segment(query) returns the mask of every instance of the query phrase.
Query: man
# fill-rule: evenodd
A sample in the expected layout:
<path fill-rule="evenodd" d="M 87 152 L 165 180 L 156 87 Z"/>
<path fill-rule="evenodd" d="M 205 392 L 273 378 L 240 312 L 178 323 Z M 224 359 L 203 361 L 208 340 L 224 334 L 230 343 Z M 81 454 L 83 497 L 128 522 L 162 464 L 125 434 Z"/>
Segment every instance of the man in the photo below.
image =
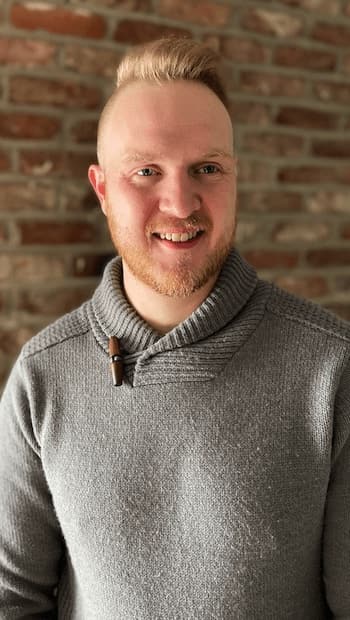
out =
<path fill-rule="evenodd" d="M 66 620 L 255 620 L 350 618 L 350 444 L 349 327 L 325 311 L 261 281 L 233 248 L 235 224 L 236 166 L 231 124 L 212 53 L 193 41 L 169 39 L 131 50 L 119 68 L 117 87 L 102 114 L 98 140 L 98 165 L 91 165 L 89 174 L 120 257 L 109 263 L 92 299 L 39 334 L 25 346 L 7 384 L 0 414 L 1 451 L 0 466 L 1 521 L 0 526 L 0 617 L 8 619 L 57 617 Z"/>

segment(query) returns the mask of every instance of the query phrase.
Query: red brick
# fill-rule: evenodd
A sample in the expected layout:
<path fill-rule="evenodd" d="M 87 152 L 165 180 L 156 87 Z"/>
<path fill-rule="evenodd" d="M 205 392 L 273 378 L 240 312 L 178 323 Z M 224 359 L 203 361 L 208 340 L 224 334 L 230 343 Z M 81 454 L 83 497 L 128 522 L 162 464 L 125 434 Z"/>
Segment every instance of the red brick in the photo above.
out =
<path fill-rule="evenodd" d="M 254 183 L 264 182 L 265 183 L 273 180 L 274 171 L 270 164 L 264 162 L 245 159 L 240 159 L 238 165 L 238 172 L 239 182 Z"/>
<path fill-rule="evenodd" d="M 33 221 L 18 222 L 17 226 L 20 236 L 21 245 L 36 244 L 50 244 L 50 245 L 91 242 L 94 238 L 94 227 L 87 222 L 71 221 L 73 222 L 41 221 L 31 220 Z"/>
<path fill-rule="evenodd" d="M 20 170 L 25 174 L 37 176 L 42 176 L 51 175 L 61 177 L 86 177 L 87 171 L 89 166 L 96 158 L 94 153 L 76 152 L 67 153 L 59 151 L 40 151 L 24 150 L 20 152 Z"/>
<path fill-rule="evenodd" d="M 80 177 L 86 179 L 88 169 L 91 163 L 96 161 L 96 150 L 95 148 L 88 153 L 84 152 L 73 152 L 65 154 L 64 169 L 64 176 L 75 178 Z"/>
<path fill-rule="evenodd" d="M 80 211 L 84 212 L 99 209 L 99 203 L 95 193 L 89 185 L 78 183 L 71 184 L 69 183 L 65 183 L 65 190 L 60 198 L 60 208 L 65 211 Z"/>
<path fill-rule="evenodd" d="M 59 151 L 38 151 L 26 150 L 19 153 L 19 160 L 20 170 L 22 173 L 36 177 L 41 176 L 53 175 L 63 176 L 65 171 L 65 159 L 64 154 Z"/>
<path fill-rule="evenodd" d="M 333 101 L 339 103 L 350 104 L 350 84 L 347 82 L 340 83 L 328 82 L 316 82 L 313 87 L 314 92 L 321 100 L 326 101 Z"/>
<path fill-rule="evenodd" d="M 71 45 L 67 45 L 64 49 L 64 66 L 81 74 L 88 74 L 102 76 L 110 78 L 115 78 L 116 68 L 122 56 L 116 50 L 100 49 L 93 47 L 82 46 L 73 44 Z"/>
<path fill-rule="evenodd" d="M 61 122 L 57 119 L 51 117 L 39 116 L 31 114 L 11 113 L 0 112 L 0 137 L 5 138 L 32 139 L 48 139 L 54 137 L 59 131 L 61 127 Z"/>
<path fill-rule="evenodd" d="M 239 206 L 239 211 L 249 211 L 265 213 L 265 212 L 269 213 L 290 212 L 288 211 L 298 212 L 303 209 L 303 196 L 300 194 L 295 192 L 269 191 L 263 192 L 239 192 L 238 204 Z"/>
<path fill-rule="evenodd" d="M 179 36 L 190 36 L 190 31 L 182 28 L 167 26 L 160 24 L 138 20 L 134 20 L 124 19 L 119 22 L 114 34 L 114 40 L 123 43 L 137 44 L 147 42 L 158 38 L 172 35 Z"/>
<path fill-rule="evenodd" d="M 277 124 L 310 129 L 331 129 L 337 127 L 338 121 L 337 115 L 311 108 L 296 107 L 288 106 L 284 106 L 280 108 L 276 118 Z"/>
<path fill-rule="evenodd" d="M 272 234 L 272 239 L 280 243 L 288 243 L 303 242 L 310 243 L 327 239 L 330 234 L 330 228 L 327 224 L 320 222 L 301 221 L 297 222 L 293 222 L 281 223 L 276 226 L 275 227 Z"/>
<path fill-rule="evenodd" d="M 11 370 L 12 366 L 13 366 L 14 358 L 8 358 L 3 354 L 1 352 L 1 348 L 0 350 L 0 390 L 2 390 L 5 385 Z"/>
<path fill-rule="evenodd" d="M 186 0 L 186 2 L 178 2 L 178 0 L 158 0 L 157 7 L 157 12 L 161 15 L 173 19 L 195 23 L 201 25 L 215 27 L 221 27 L 227 25 L 231 19 L 232 9 L 228 4 L 217 4 L 216 2 L 205 0 Z"/>
<path fill-rule="evenodd" d="M 65 257 L 57 257 L 50 255 L 13 255 L 5 254 L 0 256 L 0 281 L 12 280 L 16 280 L 17 283 L 24 282 L 28 285 L 28 282 L 51 281 L 54 279 L 62 279 L 65 274 Z"/>
<path fill-rule="evenodd" d="M 268 105 L 247 101 L 232 101 L 230 105 L 229 111 L 234 124 L 238 123 L 242 125 L 246 124 L 250 125 L 265 126 L 271 122 L 271 111 Z"/>
<path fill-rule="evenodd" d="M 220 38 L 218 34 L 210 33 L 208 34 L 204 34 L 201 38 L 201 40 L 206 46 L 207 47 L 211 49 L 218 54 L 220 53 L 220 47 L 221 43 Z"/>
<path fill-rule="evenodd" d="M 332 288 L 335 292 L 346 293 L 350 291 L 350 276 L 348 275 L 343 274 L 335 277 L 332 277 Z"/>
<path fill-rule="evenodd" d="M 314 165 L 305 165 L 303 166 L 287 167 L 283 168 L 279 171 L 278 178 L 281 182 L 294 183 L 311 184 L 335 182 L 337 181 L 337 173 L 334 169 L 323 167 L 318 167 Z"/>
<path fill-rule="evenodd" d="M 335 69 L 337 65 L 337 55 L 333 52 L 328 52 L 316 49 L 312 49 L 293 46 L 277 47 L 274 57 L 274 63 L 282 66 L 299 68 L 304 70 L 321 71 L 329 71 Z"/>
<path fill-rule="evenodd" d="M 0 243 L 4 243 L 4 242 L 8 241 L 9 237 L 8 230 L 5 224 L 0 222 Z"/>
<path fill-rule="evenodd" d="M 0 194 L 3 198 L 0 202 L 0 211 L 9 211 L 9 212 L 25 210 L 49 210 L 55 208 L 55 189 L 52 185 L 48 186 L 31 181 L 25 183 L 16 181 L 17 182 L 6 182 L 0 183 Z"/>
<path fill-rule="evenodd" d="M 337 47 L 350 46 L 350 26 L 340 25 L 341 24 L 321 23 L 316 24 L 311 33 L 312 38 L 321 41 L 325 43 L 334 45 Z"/>
<path fill-rule="evenodd" d="M 235 85 L 236 78 L 233 74 L 232 69 L 232 64 L 227 62 L 221 62 L 220 67 L 220 76 L 223 83 L 226 88 L 228 93 L 233 90 L 233 86 Z"/>
<path fill-rule="evenodd" d="M 24 327 L 18 327 L 12 329 L 0 328 L 0 334 L 1 352 L 10 355 L 16 355 L 27 340 L 32 337 L 34 332 L 32 328 Z"/>
<path fill-rule="evenodd" d="M 306 207 L 308 211 L 316 214 L 323 213 L 329 213 L 350 214 L 350 191 L 336 191 L 324 191 L 318 192 L 307 197 L 306 202 Z"/>
<path fill-rule="evenodd" d="M 79 306 L 87 299 L 91 296 L 93 287 L 73 288 L 75 289 L 65 288 L 59 288 L 55 287 L 54 289 L 36 290 L 30 290 L 20 291 L 18 298 L 17 309 L 23 312 L 36 315 L 41 314 L 51 317 L 59 316 L 70 311 Z"/>
<path fill-rule="evenodd" d="M 344 6 L 344 11 L 345 15 L 350 16 L 350 3 L 349 1 L 345 7 Z"/>
<path fill-rule="evenodd" d="M 233 37 L 224 37 L 219 40 L 219 52 L 223 57 L 238 63 L 264 63 L 270 60 L 271 54 L 270 49 L 259 42 L 252 40 L 231 36 Z"/>
<path fill-rule="evenodd" d="M 115 253 L 108 253 L 110 254 L 95 255 L 82 255 L 74 258 L 72 269 L 72 275 L 79 277 L 100 277 L 103 272 L 105 266 L 109 260 L 115 256 Z"/>
<path fill-rule="evenodd" d="M 244 28 L 260 33 L 273 35 L 282 38 L 294 37 L 303 32 L 303 24 L 300 19 L 285 12 L 280 12 L 268 9 L 263 9 L 253 8 L 247 10 L 243 17 L 241 23 Z"/>
<path fill-rule="evenodd" d="M 84 85 L 73 81 L 63 80 L 51 80 L 40 78 L 18 76 L 10 77 L 10 100 L 15 103 L 49 105 L 65 108 L 74 108 L 78 107 L 94 109 L 100 107 L 102 96 L 101 91 L 97 88 Z"/>
<path fill-rule="evenodd" d="M 350 54 L 345 54 L 342 60 L 342 69 L 346 74 L 350 74 Z"/>
<path fill-rule="evenodd" d="M 329 15 L 338 15 L 340 12 L 340 5 L 339 0 L 279 0 L 279 2 L 287 6 L 299 8 L 319 13 L 323 13 Z"/>
<path fill-rule="evenodd" d="M 260 71 L 242 71 L 240 75 L 240 80 L 241 90 L 248 93 L 266 96 L 276 96 L 299 97 L 304 96 L 306 84 L 303 79 L 288 77 L 277 74 L 268 73 Z"/>
<path fill-rule="evenodd" d="M 15 27 L 30 30 L 43 30 L 54 34 L 73 35 L 81 37 L 96 38 L 102 38 L 106 31 L 106 25 L 103 17 L 84 10 L 69 10 L 45 3 L 38 3 L 29 2 L 15 4 L 11 7 L 10 14 L 11 22 Z"/>
<path fill-rule="evenodd" d="M 2 172 L 9 171 L 11 168 L 11 163 L 9 157 L 5 153 L 0 151 L 0 172 Z"/>
<path fill-rule="evenodd" d="M 75 142 L 80 143 L 91 143 L 96 144 L 97 136 L 97 129 L 98 121 L 86 119 L 78 122 L 71 128 L 71 135 Z"/>
<path fill-rule="evenodd" d="M 350 180 L 350 169 L 337 167 L 336 168 L 326 167 L 321 167 L 309 165 L 302 166 L 288 167 L 280 169 L 278 176 L 279 180 L 283 182 L 294 183 L 303 183 L 307 184 L 312 183 L 344 183 Z"/>
<path fill-rule="evenodd" d="M 298 263 L 298 254 L 294 252 L 290 252 L 260 249 L 260 250 L 248 251 L 244 253 L 244 256 L 248 262 L 258 269 L 290 268 L 295 267 Z"/>
<path fill-rule="evenodd" d="M 337 172 L 338 170 L 337 179 L 339 184 L 349 184 L 350 182 L 350 165 L 348 164 L 349 165 L 338 166 Z"/>
<path fill-rule="evenodd" d="M 251 133 L 244 136 L 240 147 L 248 151 L 273 156 L 292 156 L 301 155 L 304 150 L 304 138 L 299 136 L 285 135 L 268 132 L 261 132 L 257 133 Z"/>
<path fill-rule="evenodd" d="M 114 8 L 119 10 L 128 11 L 136 11 L 151 12 L 152 8 L 152 0 L 99 0 L 98 5 L 108 8 Z M 96 0 L 69 0 L 69 3 L 74 4 L 90 4 L 94 7 L 96 7 Z"/>
<path fill-rule="evenodd" d="M 333 267 L 350 266 L 350 249 L 346 248 L 324 248 L 322 249 L 309 251 L 306 255 L 307 262 L 314 267 Z"/>
<path fill-rule="evenodd" d="M 321 297 L 327 294 L 329 290 L 326 280 L 320 276 L 309 276 L 296 275 L 292 276 L 279 276 L 273 281 L 280 287 L 294 294 L 307 298 Z"/>
<path fill-rule="evenodd" d="M 347 239 L 350 240 L 350 223 L 344 225 L 341 230 L 341 236 L 343 239 Z"/>
<path fill-rule="evenodd" d="M 241 217 L 238 221 L 238 223 L 235 238 L 236 244 L 240 244 L 248 242 L 252 240 L 255 240 L 258 233 L 258 223 L 255 221 L 249 220 L 243 220 Z"/>
<path fill-rule="evenodd" d="M 340 302 L 336 303 L 328 303 L 325 307 L 329 310 L 334 313 L 339 317 L 347 321 L 350 321 L 350 303 L 343 302 Z"/>
<path fill-rule="evenodd" d="M 39 66 L 47 66 L 52 64 L 55 60 L 56 53 L 57 49 L 56 46 L 43 41 L 15 38 L 1 37 L 0 42 L 0 63 L 6 65 L 17 66 L 29 68 Z"/>
<path fill-rule="evenodd" d="M 312 142 L 311 149 L 312 154 L 317 156 L 333 158 L 341 158 L 350 159 L 350 140 L 342 139 L 344 140 L 315 140 Z"/>

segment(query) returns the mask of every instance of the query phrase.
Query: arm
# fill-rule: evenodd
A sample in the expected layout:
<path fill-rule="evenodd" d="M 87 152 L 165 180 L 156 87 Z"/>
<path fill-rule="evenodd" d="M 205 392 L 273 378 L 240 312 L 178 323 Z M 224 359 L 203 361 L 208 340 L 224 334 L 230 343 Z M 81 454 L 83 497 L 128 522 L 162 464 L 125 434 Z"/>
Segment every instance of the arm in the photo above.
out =
<path fill-rule="evenodd" d="M 335 409 L 332 468 L 327 497 L 324 537 L 324 578 L 327 601 L 334 619 L 350 620 L 350 367 L 344 372 L 335 401 Z"/>
<path fill-rule="evenodd" d="M 54 592 L 59 578 L 59 564 L 63 549 L 60 532 L 41 462 L 39 441 L 35 434 L 33 422 L 35 412 L 31 411 L 29 391 L 26 387 L 25 380 L 21 373 L 21 365 L 18 361 L 8 381 L 0 406 L 0 617 L 13 620 L 50 617 L 50 612 L 56 608 Z"/>

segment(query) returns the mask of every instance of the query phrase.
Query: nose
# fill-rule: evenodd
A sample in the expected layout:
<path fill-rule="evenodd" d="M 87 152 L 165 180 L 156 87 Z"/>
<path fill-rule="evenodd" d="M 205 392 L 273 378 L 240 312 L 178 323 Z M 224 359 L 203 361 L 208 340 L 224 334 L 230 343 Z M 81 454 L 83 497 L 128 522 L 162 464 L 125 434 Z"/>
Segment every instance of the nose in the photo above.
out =
<path fill-rule="evenodd" d="M 197 190 L 194 186 L 193 180 L 187 174 L 177 174 L 172 177 L 167 176 L 163 179 L 159 197 L 159 210 L 168 215 L 183 219 L 185 219 L 195 211 L 200 209 L 201 205 L 201 198 Z"/>

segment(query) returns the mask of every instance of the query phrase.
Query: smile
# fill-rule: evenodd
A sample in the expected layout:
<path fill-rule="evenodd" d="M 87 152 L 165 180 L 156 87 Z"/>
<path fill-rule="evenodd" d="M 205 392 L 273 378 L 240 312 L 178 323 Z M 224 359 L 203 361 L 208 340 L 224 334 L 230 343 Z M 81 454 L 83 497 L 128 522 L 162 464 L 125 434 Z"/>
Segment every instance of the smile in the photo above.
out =
<path fill-rule="evenodd" d="M 155 235 L 156 236 L 162 240 L 165 240 L 175 242 L 186 242 L 195 238 L 204 232 L 200 230 L 195 231 L 179 233 L 154 233 Z"/>

